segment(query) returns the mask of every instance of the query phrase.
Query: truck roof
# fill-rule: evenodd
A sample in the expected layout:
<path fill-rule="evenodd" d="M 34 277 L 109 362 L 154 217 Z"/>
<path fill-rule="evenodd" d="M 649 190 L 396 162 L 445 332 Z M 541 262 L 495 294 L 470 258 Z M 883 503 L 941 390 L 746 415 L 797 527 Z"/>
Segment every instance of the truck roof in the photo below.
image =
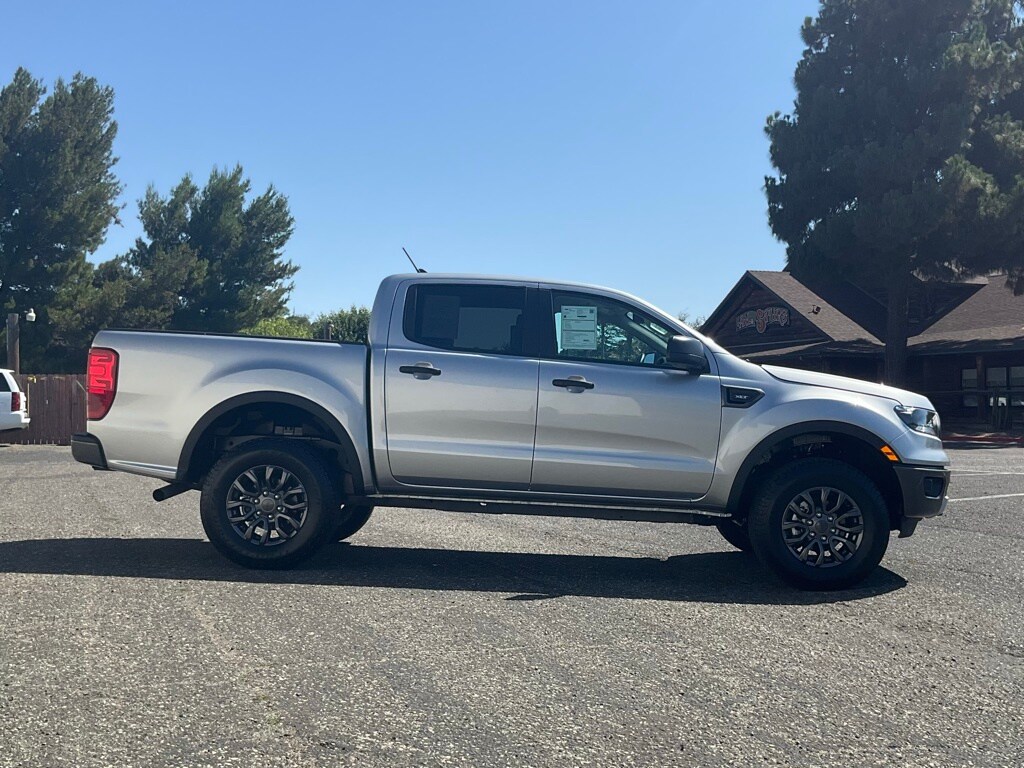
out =
<path fill-rule="evenodd" d="M 621 291 L 601 285 L 518 275 L 496 275 L 473 273 L 403 273 L 391 275 L 385 280 L 435 280 L 448 281 L 452 280 L 488 282 L 492 281 L 534 283 L 549 285 L 594 289 L 617 294 L 627 295 Z"/>

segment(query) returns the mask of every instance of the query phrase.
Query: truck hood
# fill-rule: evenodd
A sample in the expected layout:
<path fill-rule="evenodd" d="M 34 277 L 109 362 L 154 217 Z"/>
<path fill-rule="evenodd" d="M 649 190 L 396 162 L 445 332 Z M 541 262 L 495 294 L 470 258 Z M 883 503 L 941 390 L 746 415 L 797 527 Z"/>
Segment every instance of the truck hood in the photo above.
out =
<path fill-rule="evenodd" d="M 905 406 L 935 409 L 927 398 L 922 395 L 893 387 L 835 375 L 769 365 L 763 365 L 763 369 L 777 379 L 792 383 L 824 387 L 893 400 Z"/>

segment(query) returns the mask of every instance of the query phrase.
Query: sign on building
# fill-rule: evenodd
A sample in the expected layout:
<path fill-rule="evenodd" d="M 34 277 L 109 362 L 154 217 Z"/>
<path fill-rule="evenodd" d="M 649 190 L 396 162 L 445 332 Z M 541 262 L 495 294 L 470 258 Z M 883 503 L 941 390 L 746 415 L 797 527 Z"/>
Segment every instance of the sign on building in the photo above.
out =
<path fill-rule="evenodd" d="M 790 325 L 790 312 L 788 308 L 775 306 L 771 306 L 743 312 L 736 317 L 736 330 L 740 331 L 754 327 L 759 334 L 765 333 L 769 325 L 773 324 L 783 327 Z"/>

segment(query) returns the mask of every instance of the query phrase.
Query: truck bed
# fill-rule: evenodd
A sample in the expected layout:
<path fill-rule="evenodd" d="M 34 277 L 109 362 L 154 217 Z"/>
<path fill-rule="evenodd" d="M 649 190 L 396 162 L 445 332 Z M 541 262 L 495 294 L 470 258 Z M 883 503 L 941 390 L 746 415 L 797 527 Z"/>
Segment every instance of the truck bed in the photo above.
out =
<path fill-rule="evenodd" d="M 366 379 L 369 351 L 365 345 L 311 340 L 298 340 L 222 334 L 155 331 L 101 331 L 93 346 L 114 349 L 119 359 L 115 405 L 104 419 L 90 423 L 90 431 L 101 440 L 109 468 L 175 480 L 182 449 L 192 429 L 209 413 L 229 400 L 264 392 L 291 394 L 322 406 L 352 434 L 366 436 Z"/>

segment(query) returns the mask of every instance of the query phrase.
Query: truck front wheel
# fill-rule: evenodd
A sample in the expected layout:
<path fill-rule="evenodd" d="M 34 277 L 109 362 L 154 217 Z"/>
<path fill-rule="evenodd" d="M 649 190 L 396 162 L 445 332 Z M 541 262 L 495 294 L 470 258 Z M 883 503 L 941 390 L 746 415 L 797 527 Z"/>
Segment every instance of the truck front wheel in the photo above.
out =
<path fill-rule="evenodd" d="M 225 455 L 210 471 L 203 485 L 200 507 L 203 526 L 212 545 L 223 555 L 244 566 L 252 568 L 285 568 L 300 562 L 329 540 L 336 528 L 340 497 L 321 457 L 309 446 L 298 442 L 271 439 L 248 442 L 243 450 Z"/>
<path fill-rule="evenodd" d="M 369 519 L 373 511 L 373 506 L 356 506 L 345 504 L 342 508 L 334 538 L 338 541 L 346 540 L 359 531 Z"/>
<path fill-rule="evenodd" d="M 846 588 L 863 580 L 879 563 L 887 548 L 890 528 L 886 503 L 875 484 L 863 473 L 851 465 L 831 459 L 804 459 L 784 466 L 768 477 L 759 489 L 748 518 L 748 528 L 753 550 L 761 561 L 784 580 L 800 588 L 825 590 Z"/>

